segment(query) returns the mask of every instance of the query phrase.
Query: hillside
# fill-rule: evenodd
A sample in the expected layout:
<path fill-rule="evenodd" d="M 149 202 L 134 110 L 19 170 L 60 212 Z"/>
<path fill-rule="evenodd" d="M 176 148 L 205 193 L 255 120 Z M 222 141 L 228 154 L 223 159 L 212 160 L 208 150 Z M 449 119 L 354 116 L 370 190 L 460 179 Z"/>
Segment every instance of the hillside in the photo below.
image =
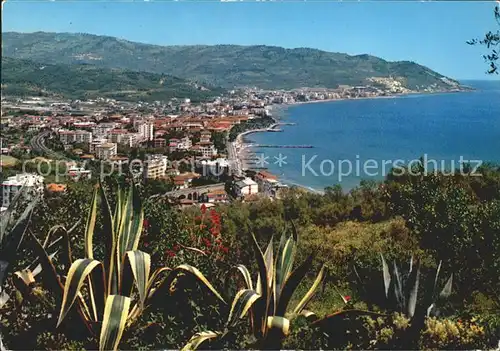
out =
<path fill-rule="evenodd" d="M 27 60 L 2 57 L 2 93 L 9 95 L 30 95 L 57 96 L 74 99 L 102 97 L 133 101 L 145 101 L 166 100 L 174 97 L 181 98 L 190 98 L 194 100 L 204 100 L 225 92 L 220 88 L 206 88 L 186 80 L 168 75 L 98 67 L 87 64 L 66 65 L 62 64 L 43 64 Z"/>
<path fill-rule="evenodd" d="M 247 46 L 227 45 L 205 46 L 160 46 L 132 42 L 111 37 L 86 34 L 52 33 L 41 32 L 31 33 L 8 32 L 3 34 L 2 48 L 3 56 L 33 60 L 45 63 L 90 63 L 101 67 L 116 68 L 165 74 L 226 87 L 251 86 L 274 89 L 289 89 L 303 87 L 318 87 L 335 88 L 339 85 L 360 85 L 367 84 L 367 77 L 398 77 L 408 89 L 421 90 L 430 87 L 443 90 L 456 88 L 458 83 L 443 76 L 425 67 L 409 61 L 389 62 L 377 57 L 366 55 L 353 56 L 307 48 L 287 49 L 269 46 Z"/>

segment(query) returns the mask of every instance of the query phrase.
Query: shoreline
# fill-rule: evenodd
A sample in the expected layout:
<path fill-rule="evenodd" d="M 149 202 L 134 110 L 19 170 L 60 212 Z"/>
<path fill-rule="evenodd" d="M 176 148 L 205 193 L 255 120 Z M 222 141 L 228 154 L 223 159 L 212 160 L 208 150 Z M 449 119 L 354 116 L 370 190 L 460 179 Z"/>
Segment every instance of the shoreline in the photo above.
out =
<path fill-rule="evenodd" d="M 349 101 L 365 100 L 374 99 L 390 99 L 408 96 L 415 95 L 428 96 L 441 94 L 462 93 L 470 92 L 470 90 L 456 90 L 451 91 L 446 91 L 424 92 L 418 92 L 400 93 L 392 95 L 367 96 L 363 97 L 349 98 L 335 98 L 318 100 L 302 101 L 272 105 L 270 106 L 276 106 L 283 107 L 286 111 L 287 107 L 290 107 L 306 104 L 320 103 L 324 102 Z"/>
<path fill-rule="evenodd" d="M 269 127 L 257 129 L 248 130 L 237 135 L 235 141 L 233 142 L 236 152 L 237 161 L 242 173 L 244 169 L 249 170 L 249 165 L 245 162 L 244 158 L 252 157 L 256 156 L 255 152 L 251 150 L 252 143 L 245 140 L 245 136 L 256 133 L 270 132 L 268 130 L 278 126 L 283 117 L 283 114 L 290 108 L 296 106 L 305 104 L 322 103 L 342 101 L 350 101 L 376 99 L 393 99 L 407 96 L 416 95 L 429 96 L 431 95 L 470 92 L 467 90 L 459 91 L 444 91 L 421 93 L 423 92 L 415 92 L 393 95 L 373 96 L 354 98 L 341 98 L 306 101 L 304 101 L 282 104 L 273 104 L 271 110 L 271 118 L 276 122 Z M 324 192 L 313 188 L 307 185 L 287 181 L 280 176 L 276 175 L 281 182 L 290 186 L 298 187 L 308 192 L 311 192 L 319 194 L 324 194 Z M 278 116 L 274 115 L 273 112 L 277 112 Z"/>

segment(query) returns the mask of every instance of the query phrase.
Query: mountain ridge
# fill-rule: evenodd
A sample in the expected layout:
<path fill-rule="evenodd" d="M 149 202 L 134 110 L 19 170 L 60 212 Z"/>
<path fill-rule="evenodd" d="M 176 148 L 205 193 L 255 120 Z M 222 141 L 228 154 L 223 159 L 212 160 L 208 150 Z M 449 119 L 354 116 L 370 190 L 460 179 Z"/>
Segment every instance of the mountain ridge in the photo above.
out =
<path fill-rule="evenodd" d="M 265 89 L 290 89 L 306 87 L 336 88 L 341 85 L 365 85 L 371 77 L 396 77 L 401 79 L 407 88 L 416 91 L 421 91 L 429 87 L 439 90 L 455 89 L 460 83 L 426 67 L 411 61 L 388 61 L 369 54 L 350 55 L 303 47 L 290 49 L 276 46 L 258 45 L 249 46 L 228 44 L 210 45 L 182 45 L 166 46 L 134 42 L 109 36 L 102 36 L 85 33 L 65 33 L 35 32 L 31 33 L 5 32 L 3 35 L 2 48 L 4 56 L 31 60 L 39 62 L 71 64 L 84 62 L 107 68 L 117 68 L 166 74 L 228 88 L 247 86 L 254 86 Z"/>

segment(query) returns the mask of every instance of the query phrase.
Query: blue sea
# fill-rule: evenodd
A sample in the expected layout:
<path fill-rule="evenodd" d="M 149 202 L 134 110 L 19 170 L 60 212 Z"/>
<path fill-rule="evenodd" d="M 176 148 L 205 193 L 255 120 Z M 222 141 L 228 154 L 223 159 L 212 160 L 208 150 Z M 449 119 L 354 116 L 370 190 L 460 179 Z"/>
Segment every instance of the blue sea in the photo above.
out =
<path fill-rule="evenodd" d="M 469 92 L 401 96 L 393 98 L 365 99 L 338 101 L 293 105 L 280 112 L 280 118 L 285 122 L 292 122 L 296 125 L 281 126 L 282 132 L 249 134 L 251 142 L 263 145 L 312 145 L 310 149 L 288 148 L 253 148 L 257 155 L 267 157 L 264 166 L 286 183 L 299 185 L 320 191 L 328 186 L 339 184 L 346 190 L 356 187 L 362 179 L 382 180 L 393 165 L 399 165 L 424 157 L 429 168 L 450 169 L 459 167 L 460 161 L 477 160 L 485 162 L 500 162 L 500 81 L 468 81 L 464 83 L 477 89 Z"/>

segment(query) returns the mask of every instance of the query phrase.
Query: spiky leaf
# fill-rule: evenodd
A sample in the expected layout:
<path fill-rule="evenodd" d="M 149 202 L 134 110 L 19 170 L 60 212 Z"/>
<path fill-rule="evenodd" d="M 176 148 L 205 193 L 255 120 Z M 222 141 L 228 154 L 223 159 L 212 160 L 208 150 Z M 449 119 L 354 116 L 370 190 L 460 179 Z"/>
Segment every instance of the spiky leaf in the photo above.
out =
<path fill-rule="evenodd" d="M 268 312 L 270 295 L 270 291 L 269 286 L 267 283 L 267 272 L 266 261 L 254 235 L 251 235 L 252 240 L 252 244 L 255 254 L 258 266 L 259 272 L 256 289 L 256 291 L 261 297 L 259 304 L 260 308 L 255 311 L 255 328 L 265 335 L 266 329 L 266 320 Z"/>
<path fill-rule="evenodd" d="M 307 305 L 314 295 L 317 289 L 321 284 L 325 276 L 326 271 L 326 267 L 323 265 L 314 282 L 308 291 L 301 300 L 298 304 L 294 310 L 294 314 L 299 314 Z"/>
<path fill-rule="evenodd" d="M 300 283 L 304 278 L 311 267 L 313 260 L 313 256 L 311 255 L 298 267 L 292 272 L 286 281 L 283 286 L 281 295 L 279 300 L 277 306 L 275 313 L 276 316 L 284 316 L 286 312 L 289 303 L 293 294 L 296 290 Z"/>
<path fill-rule="evenodd" d="M 138 291 L 140 300 L 142 306 L 143 308 L 148 294 L 148 285 L 150 277 L 151 261 L 150 255 L 144 252 L 137 250 L 134 251 L 128 251 L 126 254 L 126 262 L 128 262 L 128 266 L 125 266 L 130 268 L 136 287 Z M 129 274 L 128 270 L 124 270 L 124 276 Z"/>
<path fill-rule="evenodd" d="M 93 259 L 93 238 L 96 221 L 97 213 L 97 208 L 98 190 L 96 187 L 92 197 L 91 204 L 86 223 L 84 241 L 85 254 L 87 258 Z"/>
<path fill-rule="evenodd" d="M 109 295 L 106 300 L 106 302 L 100 336 L 99 350 L 117 350 L 125 327 L 129 311 L 131 298 L 118 295 Z"/>
<path fill-rule="evenodd" d="M 86 279 L 97 267 L 101 268 L 101 276 L 102 274 L 102 265 L 99 261 L 90 259 L 77 259 L 71 266 L 68 272 L 64 288 L 64 292 L 62 304 L 57 325 L 59 326 L 70 309 L 78 295 Z M 89 291 L 89 294 L 103 294 L 103 291 Z"/>
<path fill-rule="evenodd" d="M 172 282 L 178 274 L 182 273 L 186 274 L 186 273 L 193 276 L 212 292 L 218 299 L 225 303 L 226 303 L 222 296 L 219 293 L 212 285 L 204 275 L 195 267 L 185 264 L 176 267 L 171 273 L 168 278 L 168 282 Z"/>
<path fill-rule="evenodd" d="M 396 300 L 398 307 L 401 312 L 404 312 L 405 304 L 405 295 L 403 289 L 403 285 L 401 275 L 400 275 L 398 267 L 394 261 L 394 268 L 393 272 L 394 278 L 394 291 Z"/>
<path fill-rule="evenodd" d="M 444 287 L 440 293 L 439 297 L 442 299 L 448 298 L 451 294 L 452 290 L 453 274 L 451 274 Z"/>
<path fill-rule="evenodd" d="M 247 289 L 243 289 L 238 292 L 233 300 L 230 312 L 226 326 L 231 327 L 234 325 L 238 318 L 243 318 L 249 310 L 253 305 L 260 297 L 254 290 Z"/>
<path fill-rule="evenodd" d="M 381 254 L 380 254 L 382 262 L 383 278 L 384 282 L 385 294 L 387 299 L 389 296 L 389 289 L 391 281 L 391 277 L 388 266 L 383 255 Z"/>
<path fill-rule="evenodd" d="M 0 254 L 1 258 L 0 267 L 0 286 L 3 286 L 8 273 L 16 260 L 20 246 L 29 224 L 33 210 L 38 202 L 38 198 L 30 202 L 16 222 L 9 231 L 7 227 L 10 218 L 8 218 L 11 214 L 2 215 L 4 219 L 5 223 L 2 224 L 2 229 L 0 245 Z"/>
<path fill-rule="evenodd" d="M 205 332 L 196 333 L 181 350 L 182 351 L 188 351 L 195 350 L 203 343 L 208 340 L 216 338 L 221 334 L 215 332 L 209 331 L 203 331 Z"/>
<path fill-rule="evenodd" d="M 409 290 L 408 297 L 408 302 L 407 311 L 408 317 L 412 318 L 414 316 L 415 312 L 418 294 L 420 275 L 420 263 L 417 263 L 417 270 L 412 270 L 408 279 L 408 286 Z"/>
<path fill-rule="evenodd" d="M 235 267 L 241 274 L 244 280 L 247 289 L 252 289 L 253 291 L 253 284 L 251 275 L 249 271 L 245 266 L 240 264 Z"/>
<path fill-rule="evenodd" d="M 134 185 L 131 185 L 127 199 L 126 198 L 125 210 L 122 214 L 118 235 L 118 245 L 119 259 L 128 251 L 132 251 L 137 249 L 143 225 L 144 213 L 139 195 Z"/>
<path fill-rule="evenodd" d="M 105 245 L 104 268 L 107 275 L 107 290 L 109 294 L 114 295 L 118 294 L 118 277 L 117 256 L 116 252 L 118 243 L 117 244 L 118 239 L 116 231 L 118 230 L 118 224 L 115 225 L 115 221 L 103 186 L 100 183 L 99 187 L 100 197 L 100 211 L 102 220 L 103 230 L 105 237 Z M 121 207 L 120 196 L 120 190 L 118 191 L 117 208 Z"/>
<path fill-rule="evenodd" d="M 276 272 L 275 291 L 276 299 L 279 300 L 284 283 L 289 276 L 292 271 L 293 267 L 294 259 L 296 248 L 295 242 L 291 235 L 286 241 L 281 252 L 277 260 Z"/>

